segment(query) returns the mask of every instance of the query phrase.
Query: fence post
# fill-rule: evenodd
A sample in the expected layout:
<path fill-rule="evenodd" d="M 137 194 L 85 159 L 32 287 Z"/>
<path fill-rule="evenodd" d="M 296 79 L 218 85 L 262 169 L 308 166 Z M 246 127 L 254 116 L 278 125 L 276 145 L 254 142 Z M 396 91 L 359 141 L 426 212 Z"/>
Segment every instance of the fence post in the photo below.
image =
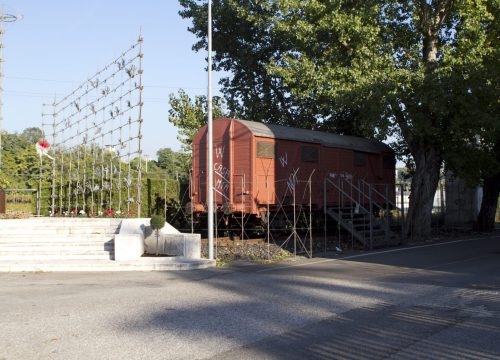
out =
<path fill-rule="evenodd" d="M 267 202 L 267 257 L 269 261 L 270 259 L 270 201 L 269 190 L 268 177 L 266 174 L 266 182 Z"/>
<path fill-rule="evenodd" d="M 372 192 L 372 185 L 370 184 L 368 185 L 369 193 L 369 222 L 370 230 L 369 228 L 370 234 L 370 250 L 374 249 L 373 248 L 373 221 L 372 223 L 373 215 L 373 211 Z"/>
<path fill-rule="evenodd" d="M 388 184 L 385 184 L 385 213 L 384 213 L 386 228 L 385 235 L 385 239 L 387 245 L 388 242 L 390 227 L 390 222 L 389 207 L 388 188 Z"/>
<path fill-rule="evenodd" d="M 37 198 L 37 216 L 40 216 L 41 214 L 41 200 L 42 182 L 42 174 L 43 158 L 41 154 L 40 155 L 40 159 L 39 178 L 39 182 Z"/>
<path fill-rule="evenodd" d="M 400 189 L 401 209 L 401 233 L 402 239 L 404 242 L 405 238 L 405 211 L 404 192 L 404 183 L 401 183 L 400 185 Z"/>
<path fill-rule="evenodd" d="M 313 230 L 312 221 L 312 174 L 313 174 L 315 170 L 314 169 L 309 178 L 309 221 L 310 247 L 310 256 L 308 257 L 312 258 L 313 257 L 312 253 L 313 249 L 312 242 L 313 241 L 312 236 L 312 228 Z"/>
<path fill-rule="evenodd" d="M 297 226 L 296 219 L 296 184 L 297 179 L 296 176 L 296 172 L 294 175 L 293 181 L 294 179 L 293 190 L 293 224 L 294 244 L 294 256 L 296 256 L 296 249 L 297 237 L 296 224 Z"/>
<path fill-rule="evenodd" d="M 326 254 L 326 247 L 327 227 L 327 192 L 326 194 L 327 186 L 327 178 L 325 178 L 324 181 L 324 190 L 323 188 L 324 194 L 323 193 L 324 200 L 323 198 L 324 202 L 324 251 Z"/>

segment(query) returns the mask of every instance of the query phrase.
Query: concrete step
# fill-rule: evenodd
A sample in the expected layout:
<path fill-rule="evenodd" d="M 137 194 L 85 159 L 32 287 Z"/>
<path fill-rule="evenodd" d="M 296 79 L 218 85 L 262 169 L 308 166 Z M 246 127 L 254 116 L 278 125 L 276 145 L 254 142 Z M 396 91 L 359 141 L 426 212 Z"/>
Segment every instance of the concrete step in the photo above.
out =
<path fill-rule="evenodd" d="M 0 251 L 11 252 L 34 252 L 47 250 L 64 252 L 68 250 L 75 251 L 114 251 L 114 241 L 109 241 L 107 242 L 86 242 L 88 243 L 80 242 L 76 243 L 70 242 L 59 242 L 45 243 L 39 242 L 29 243 L 25 242 L 17 243 L 16 242 L 10 243 L 0 243 Z"/>
<path fill-rule="evenodd" d="M 15 251 L 9 252 L 2 249 L 0 252 L 0 263 L 3 263 L 7 261 L 18 260 L 29 260 L 34 261 L 55 260 L 59 261 L 72 259 L 77 260 L 106 260 L 113 259 L 115 255 L 111 252 L 103 251 L 69 251 L 67 250 L 63 252 L 46 250 L 34 252 L 19 252 Z"/>
<path fill-rule="evenodd" d="M 13 260 L 0 262 L 0 272 L 55 272 L 59 271 L 70 272 L 103 272 L 126 271 L 160 271 L 183 270 L 189 270 L 206 268 L 215 266 L 215 261 L 203 259 L 196 260 L 179 257 L 170 257 L 150 258 L 146 257 L 135 261 L 119 262 L 111 260 L 39 260 L 35 261 L 29 260 Z"/>
<path fill-rule="evenodd" d="M 121 219 L 107 218 L 30 218 L 28 219 L 0 219 L 0 223 L 2 226 L 17 225 L 21 224 L 46 225 L 58 225 L 81 224 L 85 225 L 88 224 L 93 224 L 101 226 L 105 225 L 114 226 L 119 226 L 122 220 Z"/>
<path fill-rule="evenodd" d="M 33 234 L 0 234 L 0 244 L 7 243 L 74 243 L 103 243 L 111 241 L 114 239 L 114 234 L 84 234 L 80 235 L 60 234 L 45 235 Z"/>
<path fill-rule="evenodd" d="M 78 228 L 74 227 L 62 228 L 56 228 L 43 227 L 39 228 L 5 229 L 0 229 L 0 237 L 13 236 L 22 236 L 26 234 L 30 235 L 34 234 L 43 236 L 62 235 L 89 235 L 98 234 L 109 235 L 113 235 L 117 233 L 117 229 L 85 227 Z"/>

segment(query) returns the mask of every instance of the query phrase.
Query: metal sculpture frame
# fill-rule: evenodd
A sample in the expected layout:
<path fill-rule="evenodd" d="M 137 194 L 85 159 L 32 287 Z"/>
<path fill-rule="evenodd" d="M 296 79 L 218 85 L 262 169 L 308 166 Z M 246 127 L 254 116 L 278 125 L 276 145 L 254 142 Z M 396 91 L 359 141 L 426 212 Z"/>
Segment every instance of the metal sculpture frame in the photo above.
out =
<path fill-rule="evenodd" d="M 136 216 L 141 217 L 142 159 L 142 86 L 142 49 L 143 39 L 141 34 L 137 41 L 118 57 L 96 73 L 59 101 L 54 100 L 52 104 L 52 113 L 43 115 L 52 117 L 52 124 L 42 123 L 42 127 L 49 127 L 45 133 L 51 135 L 52 173 L 50 211 L 51 215 L 75 215 L 79 214 L 100 215 L 104 212 L 133 215 L 132 205 L 135 201 L 137 208 Z M 137 165 L 131 166 L 136 159 Z"/>

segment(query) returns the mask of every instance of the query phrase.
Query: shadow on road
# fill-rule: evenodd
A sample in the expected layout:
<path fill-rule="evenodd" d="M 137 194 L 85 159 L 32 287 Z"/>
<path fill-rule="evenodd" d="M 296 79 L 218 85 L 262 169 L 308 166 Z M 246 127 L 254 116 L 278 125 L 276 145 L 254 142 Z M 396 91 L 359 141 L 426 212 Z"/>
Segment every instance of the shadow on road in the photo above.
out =
<path fill-rule="evenodd" d="M 155 331 L 164 334 L 181 334 L 187 337 L 200 337 L 232 349 L 215 358 L 285 358 L 289 359 L 384 358 L 391 356 L 407 358 L 497 358 L 500 353 L 500 295 L 498 291 L 500 287 L 500 241 L 496 238 L 474 242 L 462 242 L 446 246 L 439 245 L 406 251 L 382 252 L 364 257 L 319 262 L 314 260 L 300 267 L 283 267 L 260 273 L 255 271 L 243 272 L 213 269 L 189 274 L 180 273 L 178 277 L 202 283 L 205 289 L 195 306 L 183 306 L 150 312 L 143 317 L 119 323 L 119 327 L 129 332 Z"/>

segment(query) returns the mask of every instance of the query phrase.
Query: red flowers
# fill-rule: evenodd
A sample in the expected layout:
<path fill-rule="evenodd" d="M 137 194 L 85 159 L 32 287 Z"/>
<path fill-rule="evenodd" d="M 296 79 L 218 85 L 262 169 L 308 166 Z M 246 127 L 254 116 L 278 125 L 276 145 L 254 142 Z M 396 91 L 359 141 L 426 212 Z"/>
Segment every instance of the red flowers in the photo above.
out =
<path fill-rule="evenodd" d="M 107 216 L 113 216 L 114 212 L 114 210 L 110 209 L 108 209 L 104 211 L 104 214 Z"/>
<path fill-rule="evenodd" d="M 45 150 L 48 150 L 50 147 L 49 143 L 45 140 L 39 140 L 38 145 L 41 148 Z"/>

